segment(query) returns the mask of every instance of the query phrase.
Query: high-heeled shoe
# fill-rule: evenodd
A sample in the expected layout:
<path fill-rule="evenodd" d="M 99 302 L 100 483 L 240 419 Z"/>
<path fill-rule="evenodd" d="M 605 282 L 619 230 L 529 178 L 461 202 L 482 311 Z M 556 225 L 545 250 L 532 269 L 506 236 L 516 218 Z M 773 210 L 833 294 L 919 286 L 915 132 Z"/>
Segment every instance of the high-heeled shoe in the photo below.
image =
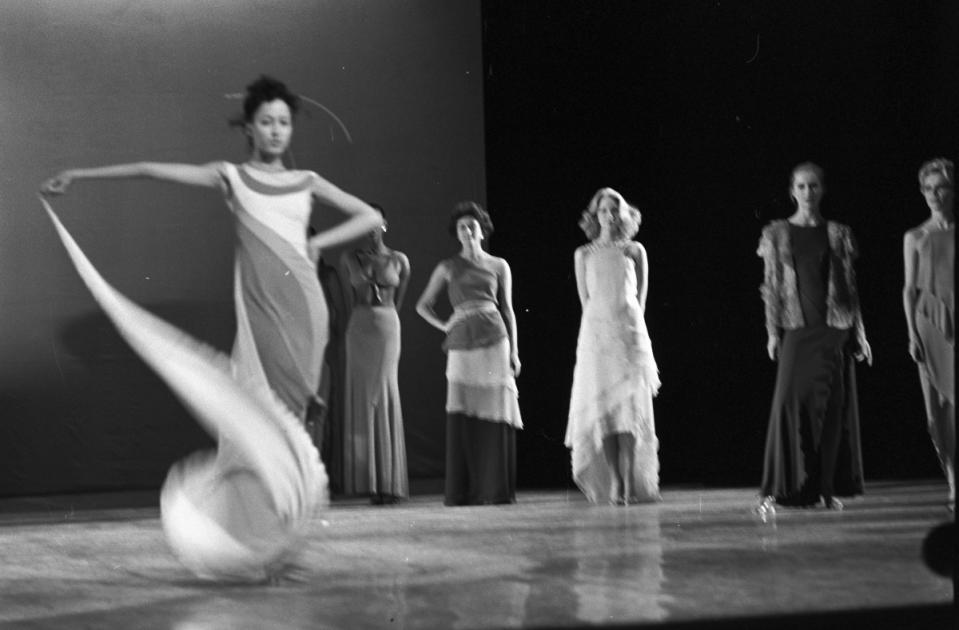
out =
<path fill-rule="evenodd" d="M 775 507 L 775 498 L 772 496 L 764 496 L 753 510 L 764 522 L 771 518 L 775 517 L 776 512 Z"/>
<path fill-rule="evenodd" d="M 844 507 L 843 503 L 838 499 L 834 497 L 830 496 L 823 496 L 823 507 L 828 510 L 838 511 L 842 511 Z"/>

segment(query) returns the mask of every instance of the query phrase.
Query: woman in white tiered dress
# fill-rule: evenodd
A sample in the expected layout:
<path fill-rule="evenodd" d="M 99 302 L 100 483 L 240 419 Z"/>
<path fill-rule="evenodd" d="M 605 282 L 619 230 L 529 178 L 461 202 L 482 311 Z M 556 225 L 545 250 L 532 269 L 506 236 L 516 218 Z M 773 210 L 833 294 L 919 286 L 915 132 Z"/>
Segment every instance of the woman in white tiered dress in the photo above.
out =
<path fill-rule="evenodd" d="M 621 505 L 659 500 L 658 440 L 655 433 L 652 400 L 661 385 L 644 317 L 648 280 L 647 256 L 642 244 L 632 240 L 639 228 L 640 213 L 611 188 L 602 188 L 594 195 L 580 223 L 591 242 L 575 250 L 575 265 L 578 293 L 583 308 L 565 444 L 571 449 L 573 479 L 590 501 Z"/>

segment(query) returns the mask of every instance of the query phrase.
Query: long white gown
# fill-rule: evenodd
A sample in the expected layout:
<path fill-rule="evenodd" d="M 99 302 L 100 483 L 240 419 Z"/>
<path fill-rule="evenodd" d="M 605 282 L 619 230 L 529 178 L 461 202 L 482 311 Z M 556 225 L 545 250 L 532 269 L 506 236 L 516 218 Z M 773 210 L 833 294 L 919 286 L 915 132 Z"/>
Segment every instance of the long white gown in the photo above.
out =
<path fill-rule="evenodd" d="M 237 272 L 238 313 L 238 335 L 232 358 L 221 353 L 144 310 L 113 289 L 94 268 L 44 199 L 45 207 L 79 273 L 100 306 L 140 357 L 165 381 L 203 427 L 217 440 L 217 451 L 195 453 L 172 467 L 161 491 L 161 521 L 171 549 L 186 567 L 201 578 L 231 581 L 261 581 L 279 574 L 297 551 L 316 508 L 327 501 L 327 474 L 294 406 L 294 379 L 269 381 L 256 355 L 255 328 L 271 330 L 271 324 L 248 312 L 241 301 L 251 280 Z M 262 240 L 283 253 L 281 239 L 265 226 L 235 209 L 238 219 L 263 236 L 246 236 L 248 250 Z M 288 277 L 299 270 L 305 279 L 309 265 L 287 246 L 286 260 L 274 265 Z M 318 375 L 309 374 L 302 377 L 304 388 L 318 385 Z M 315 343 L 309 342 L 301 353 L 309 358 L 316 353 Z M 234 169 L 229 170 L 233 190 L 241 188 Z M 301 334 L 285 346 L 308 338 Z M 258 256 L 270 256 L 265 244 Z M 265 274 L 266 262 L 258 266 Z M 313 317 L 315 309 L 303 311 Z"/>
<path fill-rule="evenodd" d="M 658 440 L 655 432 L 652 399 L 661 385 L 647 327 L 639 304 L 635 264 L 625 251 L 631 241 L 622 240 L 603 245 L 592 243 L 582 246 L 588 297 L 581 319 L 565 443 L 571 450 L 573 479 L 591 502 L 607 502 L 610 498 L 610 473 L 603 451 L 603 438 L 618 433 L 631 434 L 635 439 L 635 462 L 632 500 L 654 501 L 659 499 L 659 481 Z"/>

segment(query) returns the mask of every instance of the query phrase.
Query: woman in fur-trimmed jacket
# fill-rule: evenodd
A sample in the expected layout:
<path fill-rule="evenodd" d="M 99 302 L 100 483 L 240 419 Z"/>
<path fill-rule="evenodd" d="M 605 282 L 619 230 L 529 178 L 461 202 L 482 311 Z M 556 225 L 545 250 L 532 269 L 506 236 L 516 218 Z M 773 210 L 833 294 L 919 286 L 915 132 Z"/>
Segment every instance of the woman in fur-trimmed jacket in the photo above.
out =
<path fill-rule="evenodd" d="M 777 379 L 768 426 L 759 512 L 764 515 L 772 512 L 775 504 L 806 506 L 820 504 L 829 509 L 843 509 L 836 496 L 853 496 L 863 492 L 863 481 L 854 359 L 873 361 L 861 318 L 853 261 L 858 256 L 855 240 L 849 226 L 823 219 L 818 208 L 824 191 L 822 168 L 806 162 L 793 169 L 789 191 L 797 210 L 786 220 L 775 220 L 764 228 L 757 253 L 764 260 L 764 280 L 761 291 L 765 307 L 769 359 L 778 360 Z"/>

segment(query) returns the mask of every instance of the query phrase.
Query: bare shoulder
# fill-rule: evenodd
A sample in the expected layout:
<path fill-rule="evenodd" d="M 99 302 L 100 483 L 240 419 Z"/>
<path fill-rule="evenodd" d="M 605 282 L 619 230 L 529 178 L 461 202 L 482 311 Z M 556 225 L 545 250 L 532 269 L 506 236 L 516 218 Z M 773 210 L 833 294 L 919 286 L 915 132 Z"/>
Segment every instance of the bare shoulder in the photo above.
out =
<path fill-rule="evenodd" d="M 444 278 L 448 278 L 452 267 L 452 263 L 450 259 L 443 259 L 438 263 L 434 269 L 433 274 L 435 276 L 440 276 Z"/>
<path fill-rule="evenodd" d="M 492 256 L 490 260 L 491 267 L 499 274 L 509 273 L 510 267 L 508 263 L 504 258 Z"/>
<path fill-rule="evenodd" d="M 396 250 L 391 250 L 391 254 L 393 257 L 399 264 L 402 268 L 406 269 L 410 269 L 410 262 L 408 256 L 404 253 L 400 251 Z"/>
<path fill-rule="evenodd" d="M 910 246 L 914 245 L 925 233 L 924 225 L 919 225 L 905 232 L 903 239 L 905 245 Z"/>
<path fill-rule="evenodd" d="M 629 241 L 626 245 L 625 251 L 629 256 L 638 261 L 645 260 L 647 256 L 645 247 L 639 241 Z"/>
<path fill-rule="evenodd" d="M 334 187 L 332 184 L 317 172 L 310 170 L 298 171 L 303 174 L 311 190 L 315 194 L 321 194 L 327 192 Z"/>

